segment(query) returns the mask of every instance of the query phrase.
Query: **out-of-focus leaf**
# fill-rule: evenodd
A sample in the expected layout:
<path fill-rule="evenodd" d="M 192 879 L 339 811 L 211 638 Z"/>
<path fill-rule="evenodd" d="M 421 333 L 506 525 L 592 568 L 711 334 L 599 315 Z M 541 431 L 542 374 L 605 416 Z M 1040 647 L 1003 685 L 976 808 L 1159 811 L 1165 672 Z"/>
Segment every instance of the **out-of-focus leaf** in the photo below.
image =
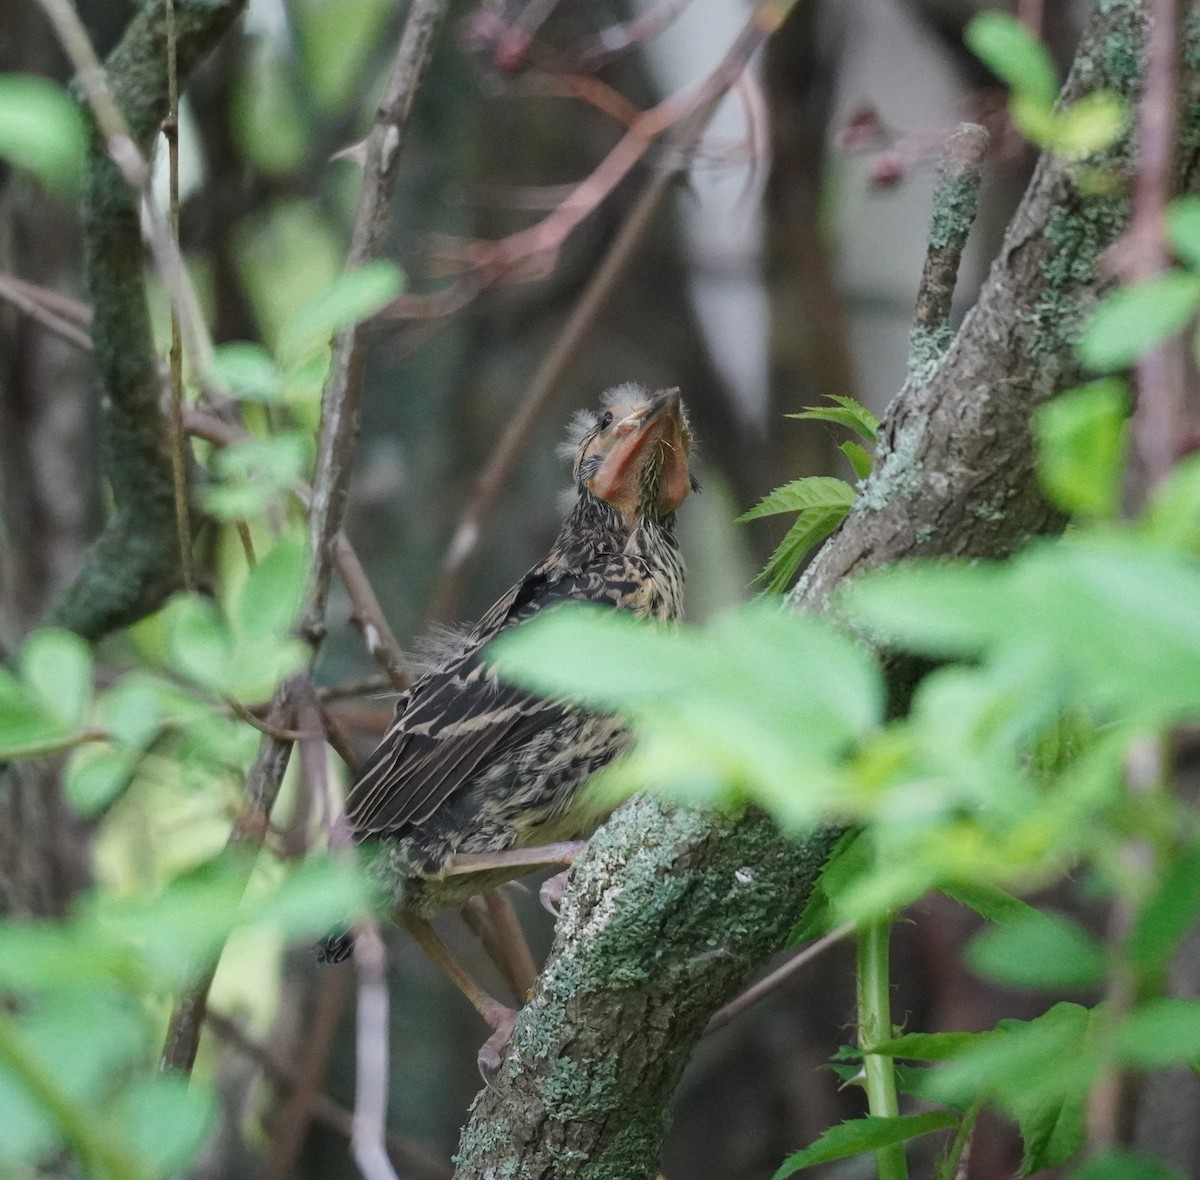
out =
<path fill-rule="evenodd" d="M 1070 1173 L 1070 1180 L 1185 1180 L 1181 1174 L 1144 1155 L 1115 1149 L 1086 1161 L 1080 1168 Z"/>
<path fill-rule="evenodd" d="M 52 628 L 35 631 L 26 642 L 21 652 L 20 667 L 22 680 L 31 688 L 46 711 L 56 716 L 67 726 L 76 727 L 84 720 L 92 692 L 92 660 L 87 644 L 77 636 L 69 632 Z"/>
<path fill-rule="evenodd" d="M 78 106 L 62 88 L 44 78 L 26 75 L 0 74 L 0 157 L 33 173 L 50 188 L 62 191 L 73 191 L 78 187 L 82 172 L 82 162 L 87 140 L 86 126 Z"/>
<path fill-rule="evenodd" d="M 1119 287 L 1108 295 L 1096 308 L 1079 344 L 1081 358 L 1088 369 L 1098 372 L 1111 371 L 1127 367 L 1164 340 L 1184 327 L 1200 307 L 1200 275 L 1173 268 L 1152 278 Z"/>
<path fill-rule="evenodd" d="M 1166 211 L 1166 232 L 1173 251 L 1180 260 L 1193 269 L 1200 270 L 1200 196 L 1190 193 L 1171 202 Z"/>
<path fill-rule="evenodd" d="M 308 135 L 301 113 L 303 106 L 297 95 L 287 63 L 267 38 L 250 41 L 251 50 L 245 56 L 242 72 L 235 82 L 231 96 L 230 125 L 246 158 L 262 172 L 268 174 L 287 173 L 301 164 L 308 150 Z"/>
<path fill-rule="evenodd" d="M 1038 444 L 1038 472 L 1044 489 L 1059 506 L 1076 516 L 1112 518 L 1119 506 L 1129 404 L 1125 382 L 1109 378 L 1069 391 L 1041 406 L 1033 421 Z"/>
<path fill-rule="evenodd" d="M 260 345 L 249 342 L 232 342 L 220 345 L 214 350 L 213 367 L 215 376 L 226 385 L 234 397 L 240 400 L 258 402 L 276 402 L 282 398 L 284 387 L 284 377 L 273 357 Z"/>
<path fill-rule="evenodd" d="M 960 882 L 943 887 L 943 893 L 967 906 L 989 922 L 1004 923 L 1025 918 L 1037 911 L 1025 901 L 990 883 L 980 882 Z"/>
<path fill-rule="evenodd" d="M 867 1047 L 870 1052 L 896 1058 L 926 1061 L 946 1061 L 961 1055 L 967 1050 L 983 1043 L 997 1035 L 993 1032 L 972 1033 L 966 1032 L 943 1032 L 930 1034 L 915 1033 L 889 1039 Z"/>
<path fill-rule="evenodd" d="M 1165 968 L 1174 957 L 1183 938 L 1193 926 L 1200 911 L 1200 849 L 1192 847 L 1170 863 L 1159 878 L 1155 890 L 1139 913 L 1128 943 L 1127 952 L 1133 965 L 1149 976 Z"/>
<path fill-rule="evenodd" d="M 1106 91 L 1095 91 L 1080 98 L 1070 106 L 1054 115 L 1046 146 L 1063 158 L 1076 161 L 1083 160 L 1111 146 L 1123 132 L 1127 121 L 1127 112 L 1124 104 L 1117 94 Z"/>
<path fill-rule="evenodd" d="M 380 29 L 392 10 L 384 0 L 341 0 L 333 6 L 320 0 L 300 0 L 290 11 L 298 34 L 306 79 L 318 103 L 327 111 L 338 111 L 363 84 L 363 72 L 368 63 Z"/>
<path fill-rule="evenodd" d="M 1200 555 L 1200 455 L 1191 455 L 1180 460 L 1155 491 L 1140 524 L 1140 529 L 1152 543 L 1166 546 L 1194 555 Z"/>
<path fill-rule="evenodd" d="M 1009 14 L 989 10 L 976 16 L 968 25 L 964 33 L 964 40 L 970 50 L 995 74 L 1015 92 L 1048 111 L 1057 98 L 1059 86 L 1054 65 L 1047 50 L 1025 25 Z"/>
<path fill-rule="evenodd" d="M 1122 1060 L 1142 1067 L 1157 1068 L 1183 1063 L 1200 1063 L 1200 1001 L 1160 997 L 1150 999 L 1139 1005 L 1116 1030 L 1116 1050 Z"/>
<path fill-rule="evenodd" d="M 973 969 L 1008 986 L 1051 989 L 1093 986 L 1103 980 L 1105 964 L 1104 951 L 1098 942 L 1077 925 L 1064 917 L 1031 909 L 1030 913 L 984 931 L 969 943 L 966 958 Z"/>
<path fill-rule="evenodd" d="M 168 607 L 168 643 L 171 662 L 185 676 L 210 690 L 220 692 L 225 682 L 227 670 L 232 658 L 232 642 L 215 603 L 194 595 L 180 595 Z"/>
<path fill-rule="evenodd" d="M 845 833 L 830 855 L 813 889 L 799 921 L 789 938 L 789 945 L 820 937 L 832 930 L 837 922 L 836 901 L 854 879 L 864 873 L 870 867 L 871 857 L 869 841 L 859 831 Z"/>
<path fill-rule="evenodd" d="M 846 1121 L 829 1128 L 810 1146 L 790 1156 L 774 1175 L 773 1180 L 782 1180 L 800 1171 L 818 1164 L 877 1150 L 956 1125 L 959 1120 L 954 1113 L 947 1111 L 934 1111 L 918 1115 L 891 1118 L 869 1117 Z"/>
<path fill-rule="evenodd" d="M 134 1079 L 121 1093 L 112 1113 L 113 1125 L 125 1142 L 136 1146 L 137 1155 L 151 1177 L 166 1177 L 184 1170 L 192 1161 L 213 1121 L 216 1110 L 214 1097 L 208 1088 L 182 1077 L 167 1074 L 156 1077 Z"/>
<path fill-rule="evenodd" d="M 63 784 L 67 797 L 78 814 L 86 818 L 99 814 L 127 789 L 136 771 L 140 756 L 140 750 L 100 745 L 88 745 L 74 752 L 65 772 Z"/>
<path fill-rule="evenodd" d="M 286 537 L 280 539 L 249 573 L 233 606 L 234 629 L 242 635 L 257 638 L 284 637 L 289 633 L 298 613 L 305 587 L 306 561 L 304 544 L 298 537 Z"/>
<path fill-rule="evenodd" d="M 281 332 L 277 351 L 280 362 L 286 371 L 292 371 L 308 360 L 316 350 L 326 347 L 335 332 L 375 313 L 401 293 L 404 284 L 401 272 L 389 262 L 376 261 L 340 275 L 319 295 L 292 317 Z"/>

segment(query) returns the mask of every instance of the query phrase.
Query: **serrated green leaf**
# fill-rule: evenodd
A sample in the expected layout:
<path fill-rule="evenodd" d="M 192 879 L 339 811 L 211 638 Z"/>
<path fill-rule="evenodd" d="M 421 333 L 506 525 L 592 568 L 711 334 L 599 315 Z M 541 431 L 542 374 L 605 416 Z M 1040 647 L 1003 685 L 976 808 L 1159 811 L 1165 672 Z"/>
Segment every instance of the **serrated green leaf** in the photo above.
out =
<path fill-rule="evenodd" d="M 1181 1174 L 1142 1154 L 1114 1149 L 1087 1161 L 1070 1175 L 1070 1180 L 1185 1180 Z"/>
<path fill-rule="evenodd" d="M 741 523 L 767 516 L 789 512 L 839 507 L 845 509 L 852 505 L 857 495 L 854 488 L 844 481 L 831 477 L 805 477 L 790 482 L 772 491 L 757 504 L 736 519 Z"/>
<path fill-rule="evenodd" d="M 880 425 L 879 419 L 866 407 L 852 398 L 846 396 L 830 394 L 825 397 L 835 405 L 806 407 L 804 411 L 787 415 L 787 417 L 799 420 L 813 420 L 824 421 L 849 428 L 868 442 L 874 442 Z"/>
<path fill-rule="evenodd" d="M 1053 62 L 1044 46 L 1021 22 L 1008 14 L 992 11 L 979 14 L 966 26 L 964 40 L 969 49 L 995 74 L 1018 95 L 1048 111 L 1057 99 L 1059 85 Z"/>
<path fill-rule="evenodd" d="M 78 106 L 62 88 L 44 78 L 28 75 L 0 74 L 0 157 L 34 174 L 50 188 L 68 192 L 77 189 L 82 173 L 83 156 L 87 141 L 86 127 Z"/>
<path fill-rule="evenodd" d="M 1108 295 L 1097 307 L 1083 334 L 1079 348 L 1084 367 L 1096 372 L 1112 371 L 1127 367 L 1164 340 L 1184 327 L 1195 314 L 1200 302 L 1200 274 L 1173 269 L 1149 279 L 1119 287 Z"/>
<path fill-rule="evenodd" d="M 1082 97 L 1065 110 L 1056 112 L 1053 116 L 1044 145 L 1059 156 L 1072 161 L 1081 161 L 1111 146 L 1124 131 L 1127 120 L 1125 104 L 1116 94 L 1106 91 L 1095 91 Z"/>
<path fill-rule="evenodd" d="M 944 1061 L 960 1056 L 964 1052 L 985 1042 L 996 1034 L 992 1032 L 973 1033 L 967 1032 L 944 1032 L 928 1034 L 924 1033 L 905 1034 L 868 1047 L 864 1051 L 907 1060 Z"/>
<path fill-rule="evenodd" d="M 1200 270 L 1200 196 L 1193 194 L 1178 198 L 1170 203 L 1166 211 L 1165 220 L 1166 233 L 1173 251 L 1180 261 L 1195 270 Z"/>
<path fill-rule="evenodd" d="M 1200 1002 L 1193 1000 L 1159 997 L 1144 1001 L 1114 1031 L 1117 1056 L 1123 1061 L 1146 1068 L 1161 1068 L 1175 1064 L 1200 1062 Z"/>
<path fill-rule="evenodd" d="M 1103 949 L 1095 939 L 1075 923 L 1060 915 L 1032 910 L 1027 914 L 982 932 L 968 944 L 966 959 L 972 969 L 1008 986 L 1050 989 L 1094 986 L 1104 978 L 1105 958 Z"/>
<path fill-rule="evenodd" d="M 768 593 L 782 593 L 792 582 L 805 556 L 839 527 L 849 512 L 849 507 L 839 506 L 826 509 L 812 509 L 802 512 L 771 556 L 758 580 L 765 582 Z"/>
<path fill-rule="evenodd" d="M 873 458 L 867 450 L 853 441 L 840 444 L 839 448 L 849 461 L 857 477 L 863 479 L 870 475 L 873 465 Z"/>
<path fill-rule="evenodd" d="M 1126 424 L 1130 408 L 1126 383 L 1110 377 L 1069 391 L 1040 406 L 1033 421 L 1038 445 L 1038 475 L 1045 491 L 1058 506 L 1076 516 L 1112 518 L 1119 509 L 1126 443 Z"/>
<path fill-rule="evenodd" d="M 281 331 L 277 352 L 280 363 L 288 373 L 305 364 L 316 351 L 327 346 L 332 335 L 341 329 L 373 315 L 402 292 L 403 284 L 401 272 L 392 263 L 377 261 L 339 275 L 328 288 L 287 322 Z"/>
<path fill-rule="evenodd" d="M 233 342 L 217 346 L 214 352 L 212 366 L 215 377 L 226 386 L 234 397 L 240 400 L 256 402 L 277 402 L 282 398 L 284 389 L 284 376 L 269 352 L 259 344 L 248 342 Z"/>
<path fill-rule="evenodd" d="M 782 1180 L 814 1165 L 877 1150 L 957 1125 L 957 1115 L 948 1111 L 934 1111 L 918 1115 L 891 1118 L 869 1117 L 847 1121 L 827 1129 L 814 1143 L 789 1157 L 774 1174 L 773 1180 Z"/>
<path fill-rule="evenodd" d="M 848 885 L 870 868 L 872 859 L 869 842 L 860 831 L 851 831 L 843 834 L 832 851 L 810 895 L 800 919 L 789 937 L 789 945 L 818 938 L 831 931 L 836 923 L 835 901 Z"/>
<path fill-rule="evenodd" d="M 22 681 L 27 685 L 46 712 L 58 718 L 65 726 L 76 727 L 84 720 L 92 693 L 92 658 L 87 644 L 77 636 L 61 629 L 47 628 L 33 632 L 25 643 L 20 656 L 20 670 Z"/>

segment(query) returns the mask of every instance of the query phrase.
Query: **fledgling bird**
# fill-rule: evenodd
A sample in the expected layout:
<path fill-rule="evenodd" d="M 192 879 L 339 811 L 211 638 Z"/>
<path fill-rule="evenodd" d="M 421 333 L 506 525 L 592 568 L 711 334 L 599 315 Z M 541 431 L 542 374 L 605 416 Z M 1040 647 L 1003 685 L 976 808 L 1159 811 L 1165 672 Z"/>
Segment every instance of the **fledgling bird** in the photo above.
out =
<path fill-rule="evenodd" d="M 684 569 L 674 531 L 676 511 L 695 485 L 690 468 L 692 437 L 677 389 L 652 393 L 628 383 L 609 392 L 600 411 L 579 415 L 572 445 L 575 501 L 548 555 L 497 601 L 443 661 L 414 684 L 398 701 L 393 721 L 347 796 L 346 815 L 356 841 L 377 843 L 371 870 L 394 892 L 395 915 L 446 970 L 498 1033 L 500 1048 L 511 1026 L 512 1013 L 482 992 L 436 938 L 427 920 L 442 907 L 464 905 L 471 897 L 559 857 L 538 858 L 538 847 L 588 838 L 603 816 L 578 799 L 588 776 L 627 749 L 630 738 L 619 718 L 591 713 L 561 701 L 542 699 L 494 677 L 484 651 L 493 638 L 555 605 L 572 601 L 606 604 L 648 619 L 675 620 L 682 614 Z M 351 953 L 348 936 L 334 936 L 322 946 L 322 957 L 336 963 Z M 498 1064 L 498 1049 L 489 1041 L 480 1063 Z"/>

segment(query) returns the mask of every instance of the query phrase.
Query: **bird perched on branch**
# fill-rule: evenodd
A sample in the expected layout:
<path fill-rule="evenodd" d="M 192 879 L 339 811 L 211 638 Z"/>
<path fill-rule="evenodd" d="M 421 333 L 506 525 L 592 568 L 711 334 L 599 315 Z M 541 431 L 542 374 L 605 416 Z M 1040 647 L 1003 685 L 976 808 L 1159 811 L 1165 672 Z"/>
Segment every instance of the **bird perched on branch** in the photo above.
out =
<path fill-rule="evenodd" d="M 590 775 L 625 750 L 630 739 L 620 720 L 536 696 L 498 680 L 489 668 L 485 649 L 490 640 L 555 605 L 573 601 L 609 605 L 645 618 L 676 619 L 682 612 L 684 570 L 674 532 L 676 511 L 695 485 L 690 469 L 692 438 L 677 389 L 652 393 L 629 383 L 607 393 L 600 411 L 578 415 L 571 448 L 576 499 L 548 555 L 503 596 L 437 665 L 400 697 L 393 721 L 351 788 L 345 811 L 355 840 L 377 843 L 372 869 L 394 892 L 396 917 L 450 975 L 497 1033 L 481 1053 L 481 1065 L 496 1065 L 514 1014 L 475 985 L 427 924 L 432 915 L 542 864 L 569 862 L 570 842 L 588 838 L 602 817 L 579 801 L 580 790 Z M 337 962 L 351 953 L 349 936 L 334 936 L 321 947 L 322 958 Z"/>

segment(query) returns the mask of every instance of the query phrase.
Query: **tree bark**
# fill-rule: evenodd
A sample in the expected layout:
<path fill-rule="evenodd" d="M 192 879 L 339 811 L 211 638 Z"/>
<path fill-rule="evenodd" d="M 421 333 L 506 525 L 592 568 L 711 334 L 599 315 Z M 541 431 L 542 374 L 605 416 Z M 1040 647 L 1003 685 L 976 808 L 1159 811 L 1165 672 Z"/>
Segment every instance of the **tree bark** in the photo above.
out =
<path fill-rule="evenodd" d="M 619 810 L 577 863 L 549 961 L 519 1021 L 499 1078 L 477 1096 L 456 1157 L 458 1180 L 640 1180 L 656 1175 L 672 1092 L 708 1019 L 782 943 L 800 915 L 830 845 L 828 832 L 790 843 L 757 813 L 734 819 L 673 809 L 639 798 Z M 1079 186 L 1080 167 L 1042 159 L 974 309 L 944 355 L 913 340 L 918 363 L 886 416 L 877 465 L 848 521 L 819 555 L 789 599 L 795 610 L 819 610 L 842 579 L 910 556 L 1002 557 L 1059 522 L 1036 488 L 1029 420 L 1037 405 L 1081 379 L 1074 346 L 1088 311 L 1108 285 L 1096 263 L 1126 226 L 1133 148 L 1128 135 L 1098 162 L 1116 178 L 1116 194 L 1098 195 Z M 1144 12 L 1136 0 L 1107 0 L 1088 23 L 1064 95 L 1068 101 L 1101 87 L 1112 89 L 1132 105 L 1137 99 Z M 1193 12 L 1187 27 L 1177 173 L 1179 188 L 1193 190 L 1200 184 L 1200 23 Z M 944 210 L 935 210 L 931 237 L 943 231 Z"/>

